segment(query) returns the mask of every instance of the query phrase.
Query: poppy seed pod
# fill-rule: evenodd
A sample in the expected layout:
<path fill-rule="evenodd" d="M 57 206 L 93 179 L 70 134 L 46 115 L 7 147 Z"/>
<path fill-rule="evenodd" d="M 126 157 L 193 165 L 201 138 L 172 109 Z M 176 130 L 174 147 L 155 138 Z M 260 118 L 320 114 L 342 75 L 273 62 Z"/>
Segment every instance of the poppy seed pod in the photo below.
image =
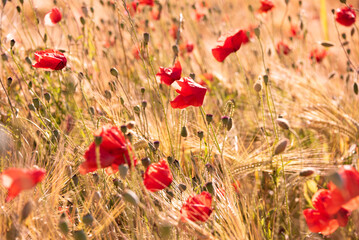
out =
<path fill-rule="evenodd" d="M 315 173 L 315 169 L 311 168 L 304 168 L 306 169 L 302 169 L 299 174 L 299 176 L 303 177 L 307 177 L 313 175 Z"/>
<path fill-rule="evenodd" d="M 262 81 L 261 80 L 257 80 L 253 86 L 253 87 L 256 92 L 260 92 L 262 89 Z"/>
<path fill-rule="evenodd" d="M 287 138 L 283 138 L 285 139 L 280 140 L 275 147 L 274 151 L 274 155 L 276 155 L 280 154 L 284 152 L 287 146 L 290 142 Z"/>
<path fill-rule="evenodd" d="M 82 230 L 78 230 L 73 232 L 73 236 L 75 240 L 86 240 L 87 238 L 85 232 Z"/>
<path fill-rule="evenodd" d="M 290 129 L 289 123 L 286 119 L 282 118 L 277 118 L 276 121 L 277 125 L 283 129 L 287 130 Z"/>
<path fill-rule="evenodd" d="M 156 150 L 158 149 L 160 145 L 160 141 L 154 141 L 153 144 Z"/>
<path fill-rule="evenodd" d="M 188 135 L 187 129 L 186 126 L 183 126 L 181 130 L 181 136 L 183 137 L 187 137 Z"/>
<path fill-rule="evenodd" d="M 144 99 L 141 103 L 143 109 L 145 109 L 147 106 L 147 101 L 145 100 Z"/>
<path fill-rule="evenodd" d="M 24 206 L 21 213 L 21 219 L 22 221 L 26 219 L 30 214 L 31 213 L 33 208 L 33 204 L 32 201 L 28 201 Z"/>
<path fill-rule="evenodd" d="M 206 120 L 209 125 L 213 120 L 213 114 L 206 114 Z"/>
<path fill-rule="evenodd" d="M 135 206 L 137 206 L 139 203 L 140 202 L 138 196 L 132 191 L 128 189 L 127 189 L 123 192 L 122 196 L 125 201 Z"/>

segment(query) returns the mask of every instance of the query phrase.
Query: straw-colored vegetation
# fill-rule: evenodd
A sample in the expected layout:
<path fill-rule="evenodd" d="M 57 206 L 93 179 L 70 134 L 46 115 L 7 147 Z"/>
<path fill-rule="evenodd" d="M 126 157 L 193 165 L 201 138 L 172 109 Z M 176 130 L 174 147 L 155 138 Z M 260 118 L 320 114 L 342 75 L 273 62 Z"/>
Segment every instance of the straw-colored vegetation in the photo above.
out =
<path fill-rule="evenodd" d="M 153 20 L 150 6 L 139 6 L 140 11 L 132 15 L 125 11 L 124 3 L 119 0 L 55 1 L 25 0 L 23 4 L 18 0 L 4 1 L 1 5 L 0 47 L 0 172 L 10 167 L 29 168 L 36 166 L 46 169 L 46 178 L 34 188 L 20 193 L 14 200 L 5 203 L 7 190 L 0 186 L 0 239 L 80 239 L 80 233 L 84 233 L 88 239 L 322 239 L 321 234 L 309 232 L 302 211 L 312 206 L 311 197 L 318 189 L 326 187 L 328 175 L 344 164 L 358 165 L 359 110 L 358 97 L 354 86 L 357 82 L 358 48 L 359 33 L 356 26 L 344 27 L 336 24 L 331 9 L 343 6 L 339 1 L 320 1 L 274 0 L 275 8 L 267 14 L 258 14 L 259 0 L 224 1 L 208 0 L 204 18 L 197 21 L 195 17 L 194 1 L 159 1 L 153 8 L 162 8 L 160 20 Z M 82 176 L 77 169 L 84 160 L 84 154 L 94 139 L 92 132 L 106 124 L 121 126 L 132 121 L 135 125 L 129 132 L 138 165 L 122 177 L 120 173 L 108 174 L 104 168 Z M 172 48 L 178 46 L 183 78 L 193 73 L 196 82 L 205 81 L 208 90 L 202 107 L 189 107 L 183 110 L 171 108 L 170 102 L 177 94 L 172 87 L 159 83 L 155 76 L 160 66 L 171 67 L 176 56 Z M 164 190 L 154 193 L 147 191 L 143 184 L 142 175 L 145 169 L 140 160 L 148 156 L 153 163 L 162 158 L 168 159 L 173 176 L 173 183 Z M 251 40 L 220 64 L 213 58 L 211 51 L 220 35 L 236 28 L 249 29 L 249 25 L 257 29 Z M 213 193 L 213 212 L 207 222 L 185 222 L 181 220 L 180 210 L 187 197 L 205 190 Z M 62 50 L 67 59 L 67 67 L 59 71 L 49 71 L 33 68 L 35 51 L 44 49 Z M 331 234 L 329 239 L 359 239 L 359 211 L 352 211 L 348 225 Z M 44 16 L 55 4 L 62 11 L 62 20 L 52 28 L 44 25 Z M 314 48 L 321 49 L 327 47 L 328 54 L 320 64 L 308 57 Z M 291 48 L 291 52 L 286 55 L 276 53 L 276 43 L 282 40 Z M 132 190 L 139 197 L 139 202 L 123 197 L 124 189 Z M 172 26 L 180 26 L 178 42 L 170 34 Z M 183 46 L 187 41 L 194 42 L 194 51 L 188 54 Z M 283 153 L 277 146 L 285 139 L 289 140 Z M 225 125 L 222 120 L 223 115 L 231 118 L 232 126 Z M 291 36 L 291 25 L 297 26 L 297 36 Z M 213 114 L 213 122 L 208 124 L 205 114 Z M 240 184 L 238 193 L 231 184 L 238 180 Z M 205 73 L 213 74 L 213 81 L 206 80 Z M 140 48 L 139 59 L 134 54 L 136 47 Z M 144 32 L 149 34 L 148 45 L 144 40 Z M 225 189 L 225 195 L 217 194 L 220 187 Z M 153 141 L 159 141 L 159 149 L 155 149 Z M 198 138 L 198 131 L 203 131 L 203 139 Z M 68 225 L 69 233 L 65 234 L 64 225 Z M 356 1 L 347 2 L 359 7 Z M 30 211 L 24 220 L 24 211 Z"/>

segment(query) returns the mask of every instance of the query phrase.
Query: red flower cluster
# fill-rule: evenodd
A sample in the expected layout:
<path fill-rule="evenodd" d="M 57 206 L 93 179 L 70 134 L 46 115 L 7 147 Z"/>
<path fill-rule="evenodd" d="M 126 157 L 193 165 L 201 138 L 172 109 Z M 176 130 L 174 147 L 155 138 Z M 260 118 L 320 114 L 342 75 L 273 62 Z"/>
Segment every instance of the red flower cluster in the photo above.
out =
<path fill-rule="evenodd" d="M 273 9 L 274 7 L 274 3 L 270 0 L 261 0 L 261 5 L 259 9 L 258 10 L 259 13 L 266 13 Z"/>
<path fill-rule="evenodd" d="M 194 107 L 202 106 L 207 89 L 199 84 L 193 81 L 193 79 L 189 77 L 186 77 L 182 79 L 175 82 L 179 85 L 179 88 L 175 91 L 180 94 L 173 100 L 170 103 L 173 109 L 174 108 L 178 108 L 182 109 L 187 107 L 190 106 L 196 106 Z"/>
<path fill-rule="evenodd" d="M 344 26 L 348 26 L 348 27 L 355 23 L 356 18 L 356 14 L 354 10 L 350 4 L 349 8 L 348 6 L 345 6 L 336 10 L 336 21 L 340 24 Z"/>
<path fill-rule="evenodd" d="M 191 221 L 199 221 L 203 222 L 207 221 L 210 216 L 212 212 L 211 203 L 212 205 L 212 198 L 211 194 L 205 191 L 201 192 L 203 193 L 193 196 L 189 197 L 186 202 L 182 207 L 180 211 L 182 216 L 181 218 L 183 222 L 184 221 L 190 220 Z"/>
<path fill-rule="evenodd" d="M 94 136 L 102 138 L 102 142 L 99 146 L 99 156 L 96 155 L 96 143 L 94 142 L 90 144 L 89 149 L 85 153 L 84 158 L 85 156 L 86 161 L 81 164 L 79 170 L 81 174 L 85 174 L 96 170 L 100 167 L 102 168 L 111 167 L 114 172 L 118 171 L 118 166 L 124 164 L 128 164 L 130 167 L 132 164 L 136 165 L 137 161 L 133 156 L 132 149 L 130 144 L 125 138 L 119 127 L 110 125 L 106 125 L 95 131 Z M 99 159 L 100 165 L 98 167 L 97 156 Z"/>
<path fill-rule="evenodd" d="M 279 41 L 276 46 L 276 50 L 279 55 L 281 54 L 288 55 L 291 51 L 290 47 L 285 43 L 283 41 Z"/>
<path fill-rule="evenodd" d="M 166 160 L 162 159 L 158 163 L 154 163 L 148 166 L 144 175 L 144 179 L 143 181 L 146 188 L 148 190 L 152 192 L 156 192 L 164 189 L 169 186 L 172 182 L 173 181 L 173 177 L 168 164 Z"/>
<path fill-rule="evenodd" d="M 327 50 L 325 49 L 321 49 L 315 48 L 317 49 L 313 49 L 310 53 L 310 58 L 313 62 L 314 58 L 318 64 L 319 63 L 327 56 Z"/>
<path fill-rule="evenodd" d="M 237 29 L 238 30 L 231 31 L 220 37 L 217 41 L 217 45 L 212 50 L 212 54 L 215 58 L 217 61 L 222 62 L 226 59 L 227 56 L 234 52 L 238 51 L 243 43 L 245 43 L 249 41 L 247 35 L 246 36 L 246 31 Z"/>
<path fill-rule="evenodd" d="M 9 168 L 1 173 L 0 177 L 0 181 L 5 188 L 9 190 L 5 200 L 6 202 L 10 201 L 16 197 L 21 191 L 30 189 L 36 186 L 40 182 L 44 179 L 46 172 L 44 169 L 33 169 L 13 168 Z"/>
<path fill-rule="evenodd" d="M 350 166 L 343 166 L 338 172 L 339 183 L 338 186 L 331 182 L 329 184 L 329 190 L 321 189 L 312 197 L 312 203 L 315 209 L 306 209 L 303 211 L 309 230 L 313 232 L 320 232 L 324 235 L 328 235 L 334 232 L 339 226 L 343 227 L 346 226 L 350 212 L 358 208 L 359 204 L 359 174 L 357 170 Z"/>
<path fill-rule="evenodd" d="M 63 69 L 66 65 L 67 64 L 67 60 L 63 53 L 60 52 L 52 49 L 46 49 L 48 50 L 39 51 L 35 52 L 35 59 L 37 63 L 32 66 L 36 68 L 41 68 L 55 70 L 59 70 Z"/>
<path fill-rule="evenodd" d="M 45 24 L 46 25 L 50 26 L 54 26 L 56 24 L 61 21 L 62 17 L 62 15 L 60 11 L 57 7 L 53 7 L 51 11 L 46 14 L 44 18 Z"/>
<path fill-rule="evenodd" d="M 180 79 L 181 78 L 182 68 L 180 63 L 177 59 L 177 61 L 173 67 L 166 68 L 162 67 L 159 68 L 159 72 L 155 75 L 160 78 L 161 83 L 163 83 L 170 86 L 173 82 Z"/>

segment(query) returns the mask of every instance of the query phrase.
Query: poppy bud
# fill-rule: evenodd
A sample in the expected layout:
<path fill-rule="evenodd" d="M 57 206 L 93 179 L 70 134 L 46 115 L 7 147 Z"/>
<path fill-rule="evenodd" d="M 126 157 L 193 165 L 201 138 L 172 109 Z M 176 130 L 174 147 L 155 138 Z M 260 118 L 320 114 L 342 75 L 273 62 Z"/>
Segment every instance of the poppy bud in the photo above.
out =
<path fill-rule="evenodd" d="M 72 178 L 72 180 L 75 186 L 77 186 L 79 181 L 79 179 L 77 175 L 75 174 Z"/>
<path fill-rule="evenodd" d="M 36 110 L 35 106 L 33 104 L 29 104 L 28 106 L 29 110 L 34 111 Z"/>
<path fill-rule="evenodd" d="M 76 230 L 78 231 L 74 231 L 73 236 L 75 240 L 86 240 L 87 238 L 85 232 L 82 230 Z"/>
<path fill-rule="evenodd" d="M 89 113 L 92 115 L 96 114 L 95 113 L 95 111 L 94 107 L 91 106 L 89 109 Z"/>
<path fill-rule="evenodd" d="M 100 143 L 101 145 L 103 138 L 102 140 L 102 136 L 95 136 L 95 142 L 96 146 L 100 146 Z"/>
<path fill-rule="evenodd" d="M 7 79 L 7 85 L 9 88 L 12 82 L 12 78 L 10 77 L 8 78 Z"/>
<path fill-rule="evenodd" d="M 97 184 L 99 181 L 99 175 L 97 173 L 93 173 L 92 176 L 94 180 L 95 183 Z"/>
<path fill-rule="evenodd" d="M 135 125 L 135 122 L 134 121 L 130 121 L 126 123 L 127 128 L 129 129 L 133 129 Z"/>
<path fill-rule="evenodd" d="M 227 125 L 229 121 L 229 117 L 228 116 L 224 116 L 220 119 L 222 120 L 222 123 L 225 127 Z"/>
<path fill-rule="evenodd" d="M 139 105 L 137 105 L 134 107 L 134 111 L 138 116 L 140 113 L 140 109 Z"/>
<path fill-rule="evenodd" d="M 118 76 L 118 70 L 115 68 L 111 68 L 110 71 L 111 75 L 112 75 L 117 78 Z"/>
<path fill-rule="evenodd" d="M 127 131 L 127 126 L 126 125 L 122 125 L 120 128 L 122 133 L 125 134 Z"/>
<path fill-rule="evenodd" d="M 95 191 L 97 192 L 94 192 L 93 197 L 93 202 L 96 203 L 97 203 L 101 200 L 102 196 L 100 192 L 99 191 Z"/>
<path fill-rule="evenodd" d="M 187 137 L 188 135 L 187 129 L 186 126 L 183 126 L 181 130 L 181 136 L 183 137 Z"/>
<path fill-rule="evenodd" d="M 4 53 L 1 55 L 1 59 L 4 61 L 8 61 L 8 56 Z"/>
<path fill-rule="evenodd" d="M 262 81 L 261 80 L 257 80 L 253 86 L 253 87 L 256 92 L 260 92 L 262 89 Z"/>
<path fill-rule="evenodd" d="M 173 163 L 173 158 L 170 156 L 167 157 L 167 162 L 171 164 Z"/>
<path fill-rule="evenodd" d="M 281 140 L 280 140 L 275 147 L 274 151 L 274 155 L 277 155 L 283 153 L 285 150 L 290 141 L 286 138 L 285 138 Z"/>
<path fill-rule="evenodd" d="M 105 94 L 104 95 L 106 99 L 110 100 L 112 96 L 110 91 L 106 90 L 105 89 Z"/>
<path fill-rule="evenodd" d="M 182 192 L 186 191 L 187 188 L 185 184 L 180 183 L 178 186 L 178 189 Z"/>
<path fill-rule="evenodd" d="M 144 99 L 141 103 L 143 109 L 145 109 L 147 106 L 147 101 L 145 100 Z"/>
<path fill-rule="evenodd" d="M 123 192 L 122 196 L 125 201 L 135 206 L 137 206 L 139 203 L 139 199 L 137 195 L 132 191 L 128 189 L 127 189 Z"/>
<path fill-rule="evenodd" d="M 143 87 L 141 87 L 141 93 L 144 94 L 145 92 L 145 88 Z"/>
<path fill-rule="evenodd" d="M 143 36 L 144 36 L 144 45 L 147 46 L 149 41 L 150 35 L 149 33 L 145 32 Z"/>
<path fill-rule="evenodd" d="M 34 105 L 36 109 L 39 109 L 40 106 L 40 102 L 38 98 L 35 98 L 32 100 Z"/>
<path fill-rule="evenodd" d="M 206 120 L 209 125 L 212 121 L 213 119 L 213 114 L 206 114 Z"/>
<path fill-rule="evenodd" d="M 154 141 L 153 143 L 156 150 L 159 148 L 160 142 L 158 141 Z"/>
<path fill-rule="evenodd" d="M 276 121 L 277 125 L 283 129 L 287 130 L 291 127 L 289 127 L 289 123 L 286 119 L 282 118 L 277 118 Z"/>
<path fill-rule="evenodd" d="M 166 191 L 166 195 L 169 200 L 171 201 L 173 199 L 174 195 L 173 191 L 172 191 L 168 189 L 164 190 Z"/>
<path fill-rule="evenodd" d="M 68 223 L 67 223 L 65 214 L 63 213 L 60 218 L 58 226 L 61 232 L 65 235 L 66 235 L 70 232 L 69 231 Z"/>
<path fill-rule="evenodd" d="M 151 164 L 151 160 L 147 157 L 143 158 L 141 160 L 142 165 L 147 169 L 147 167 Z"/>
<path fill-rule="evenodd" d="M 267 85 L 268 81 L 268 75 L 263 75 L 263 80 L 266 85 Z"/>
<path fill-rule="evenodd" d="M 21 213 L 21 219 L 22 221 L 26 219 L 30 214 L 31 213 L 33 208 L 33 204 L 32 201 L 28 201 L 24 206 Z"/>
<path fill-rule="evenodd" d="M 80 19 L 81 24 L 84 25 L 85 25 L 86 21 L 85 21 L 84 17 L 81 16 Z"/>
<path fill-rule="evenodd" d="M 208 192 L 212 195 L 214 195 L 215 191 L 214 190 L 213 183 L 211 182 L 207 182 L 204 186 L 204 190 Z"/>
<path fill-rule="evenodd" d="M 119 168 L 119 173 L 121 178 L 124 179 L 126 178 L 129 168 L 127 164 L 121 164 L 123 165 L 119 165 L 118 170 Z"/>
<path fill-rule="evenodd" d="M 232 118 L 229 118 L 227 125 L 227 131 L 230 131 L 233 125 L 233 121 Z"/>
<path fill-rule="evenodd" d="M 176 168 L 180 169 L 180 165 L 178 160 L 175 159 L 173 162 L 173 164 Z"/>
<path fill-rule="evenodd" d="M 15 40 L 13 38 L 10 42 L 10 47 L 13 48 L 15 44 Z"/>
<path fill-rule="evenodd" d="M 130 132 L 129 132 L 126 134 L 126 138 L 131 142 L 132 142 L 133 136 L 134 135 Z"/>
<path fill-rule="evenodd" d="M 204 136 L 204 132 L 203 131 L 199 131 L 198 130 L 197 135 L 200 139 L 201 140 L 202 140 Z"/>
<path fill-rule="evenodd" d="M 305 168 L 307 169 L 302 169 L 299 174 L 299 176 L 304 177 L 310 176 L 315 173 L 315 170 L 312 168 Z"/>
<path fill-rule="evenodd" d="M 89 213 L 85 215 L 84 215 L 82 219 L 83 223 L 84 223 L 89 226 L 91 226 L 94 220 L 93 216 Z"/>
<path fill-rule="evenodd" d="M 194 73 L 190 73 L 189 77 L 193 79 L 194 81 L 195 79 L 195 74 Z"/>
<path fill-rule="evenodd" d="M 177 45 L 173 45 L 172 48 L 173 51 L 176 56 L 178 55 L 179 50 Z"/>

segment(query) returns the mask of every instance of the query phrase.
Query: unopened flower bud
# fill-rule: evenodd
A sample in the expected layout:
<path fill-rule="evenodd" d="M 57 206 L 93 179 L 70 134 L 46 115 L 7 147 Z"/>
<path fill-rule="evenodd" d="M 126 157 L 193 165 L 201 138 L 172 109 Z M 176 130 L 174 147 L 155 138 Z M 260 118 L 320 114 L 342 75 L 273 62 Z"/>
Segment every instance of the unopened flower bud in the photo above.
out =
<path fill-rule="evenodd" d="M 201 140 L 202 140 L 204 136 L 204 132 L 203 131 L 199 131 L 198 130 L 197 135 L 200 139 Z"/>
<path fill-rule="evenodd" d="M 222 123 L 225 127 L 227 125 L 229 121 L 229 117 L 228 116 L 224 116 L 220 119 L 222 120 Z"/>
<path fill-rule="evenodd" d="M 187 129 L 186 126 L 183 126 L 181 130 L 181 136 L 183 137 L 187 137 L 188 135 Z"/>
<path fill-rule="evenodd" d="M 115 68 L 111 68 L 110 71 L 111 75 L 115 76 L 113 77 L 118 77 L 118 70 Z"/>
<path fill-rule="evenodd" d="M 135 206 L 137 206 L 139 203 L 139 199 L 137 195 L 132 191 L 128 189 L 127 189 L 123 192 L 122 196 L 125 201 Z"/>
<path fill-rule="evenodd" d="M 143 159 L 142 157 L 141 162 L 145 169 L 147 169 L 150 164 L 151 164 L 151 160 L 147 157 L 144 158 Z"/>
<path fill-rule="evenodd" d="M 127 126 L 126 125 L 122 125 L 120 128 L 122 133 L 125 134 L 127 131 Z"/>
<path fill-rule="evenodd" d="M 286 119 L 282 118 L 277 118 L 276 121 L 277 125 L 283 129 L 288 130 L 290 128 L 289 123 Z"/>
<path fill-rule="evenodd" d="M 147 106 L 147 101 L 145 100 L 144 99 L 141 103 L 143 109 L 145 109 Z"/>
<path fill-rule="evenodd" d="M 103 141 L 102 136 L 95 136 L 95 142 L 96 146 L 100 146 L 100 145 L 102 142 Z"/>
<path fill-rule="evenodd" d="M 287 138 L 283 138 L 285 139 L 280 140 L 275 147 L 274 151 L 274 155 L 276 155 L 280 154 L 284 152 L 287 146 L 290 142 Z"/>
<path fill-rule="evenodd" d="M 158 141 L 154 141 L 153 144 L 156 150 L 159 148 L 160 144 L 160 142 Z"/>

